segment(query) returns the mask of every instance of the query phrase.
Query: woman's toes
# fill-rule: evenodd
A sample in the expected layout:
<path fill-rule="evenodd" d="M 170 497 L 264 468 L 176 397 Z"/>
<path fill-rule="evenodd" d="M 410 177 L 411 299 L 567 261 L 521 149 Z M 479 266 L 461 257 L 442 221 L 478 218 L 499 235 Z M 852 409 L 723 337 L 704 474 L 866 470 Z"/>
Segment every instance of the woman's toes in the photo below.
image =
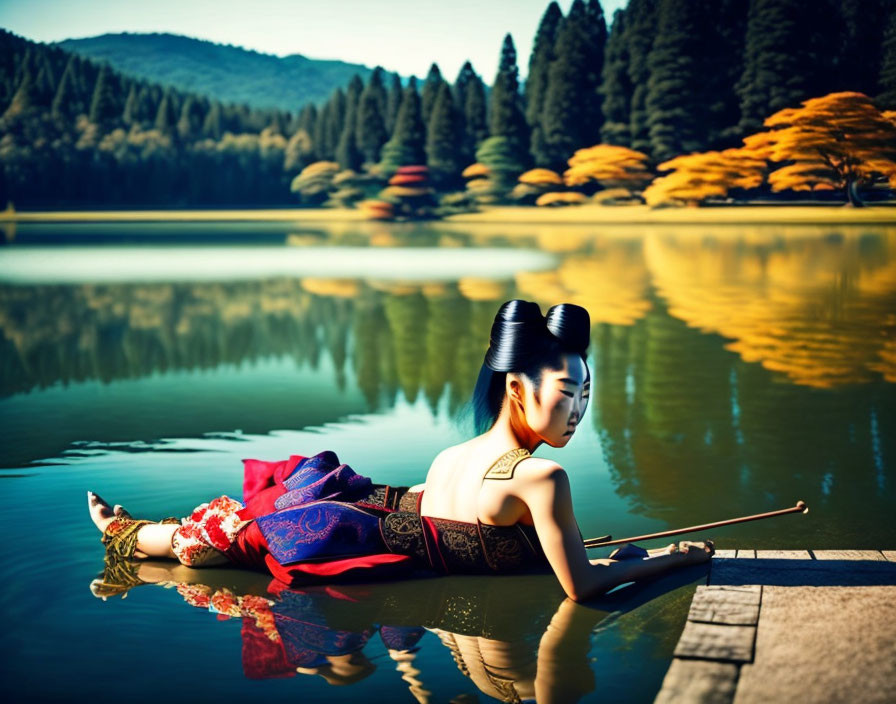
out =
<path fill-rule="evenodd" d="M 99 530 L 103 531 L 108 524 L 113 518 L 113 514 L 109 505 L 98 495 L 88 490 L 87 495 L 89 513 L 91 518 Z"/>
<path fill-rule="evenodd" d="M 119 517 L 123 517 L 130 518 L 131 514 L 119 504 L 115 504 L 112 511 L 115 516 Z"/>

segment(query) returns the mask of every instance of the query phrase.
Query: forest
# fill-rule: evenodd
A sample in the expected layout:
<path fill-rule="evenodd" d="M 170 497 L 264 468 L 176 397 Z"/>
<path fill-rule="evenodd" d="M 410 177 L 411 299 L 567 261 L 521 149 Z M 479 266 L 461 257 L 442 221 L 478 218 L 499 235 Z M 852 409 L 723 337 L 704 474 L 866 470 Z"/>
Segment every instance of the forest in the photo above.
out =
<path fill-rule="evenodd" d="M 0 29 L 0 198 L 18 208 L 348 205 L 376 197 L 397 203 L 422 196 L 455 209 L 483 202 L 562 204 L 593 198 L 603 201 L 689 202 L 712 197 L 792 196 L 799 191 L 844 193 L 857 204 L 860 190 L 890 198 L 896 174 L 896 0 L 632 0 L 608 22 L 599 0 L 575 0 L 566 15 L 551 1 L 537 28 L 524 82 L 512 36 L 504 37 L 498 70 L 489 86 L 468 62 L 451 82 L 434 63 L 423 80 L 401 78 L 377 66 L 365 81 L 357 74 L 320 105 L 310 101 L 292 111 L 253 108 L 136 79 L 54 45 L 38 44 Z M 815 145 L 807 157 L 806 134 L 817 135 L 819 120 L 841 146 Z M 861 153 L 843 151 L 843 143 L 860 144 Z"/>

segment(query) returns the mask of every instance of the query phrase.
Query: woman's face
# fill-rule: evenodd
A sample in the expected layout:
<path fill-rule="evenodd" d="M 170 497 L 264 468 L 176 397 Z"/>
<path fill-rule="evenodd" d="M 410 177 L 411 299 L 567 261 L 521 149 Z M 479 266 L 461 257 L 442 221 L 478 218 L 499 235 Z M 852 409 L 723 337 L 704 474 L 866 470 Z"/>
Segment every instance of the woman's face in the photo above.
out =
<path fill-rule="evenodd" d="M 590 393 L 590 379 L 587 366 L 580 356 L 573 354 L 565 354 L 561 369 L 555 370 L 547 368 L 543 369 L 540 383 L 537 388 L 525 377 L 518 377 L 523 380 L 522 391 L 522 403 L 526 424 L 534 435 L 542 442 L 554 447 L 563 447 L 569 442 L 586 409 Z"/>

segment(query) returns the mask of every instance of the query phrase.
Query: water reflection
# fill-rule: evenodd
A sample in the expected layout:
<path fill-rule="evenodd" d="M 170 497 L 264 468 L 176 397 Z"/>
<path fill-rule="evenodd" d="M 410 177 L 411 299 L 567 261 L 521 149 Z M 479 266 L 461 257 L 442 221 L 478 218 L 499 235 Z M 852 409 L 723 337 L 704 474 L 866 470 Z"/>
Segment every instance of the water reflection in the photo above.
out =
<path fill-rule="evenodd" d="M 832 538 L 849 522 L 858 525 L 844 541 L 860 539 L 873 549 L 890 540 L 892 529 L 869 517 L 893 499 L 896 408 L 896 228 L 618 228 L 599 231 L 567 227 L 510 230 L 507 226 L 458 229 L 442 226 L 296 233 L 295 247 L 266 248 L 265 257 L 325 250 L 353 276 L 300 275 L 224 281 L 165 282 L 166 270 L 146 272 L 147 282 L 0 285 L 0 412 L 4 417 L 1 465 L 10 467 L 57 455 L 77 441 L 127 442 L 240 430 L 250 433 L 318 427 L 354 414 L 392 414 L 399 403 L 421 401 L 442 421 L 461 407 L 472 390 L 497 303 L 515 295 L 548 305 L 565 300 L 586 305 L 594 320 L 591 364 L 595 379 L 592 426 L 617 493 L 642 515 L 670 526 L 789 506 L 799 499 L 838 515 Z M 418 271 L 401 258 L 410 250 L 436 260 Z M 383 266 L 368 272 L 355 260 L 365 246 Z M 740 535 L 767 540 L 779 529 L 755 524 Z M 707 495 L 719 513 L 707 515 Z M 132 262 L 134 250 L 119 253 Z M 427 273 L 442 265 L 439 278 Z"/>
<path fill-rule="evenodd" d="M 243 675 L 250 679 L 319 676 L 329 685 L 351 685 L 366 679 L 379 667 L 390 667 L 416 701 L 477 701 L 480 694 L 500 701 L 577 702 L 597 687 L 589 655 L 604 631 L 623 641 L 644 638 L 645 625 L 674 600 L 689 600 L 695 581 L 705 580 L 706 566 L 687 569 L 662 579 L 620 589 L 612 594 L 584 605 L 567 599 L 554 578 L 548 575 L 501 577 L 449 577 L 388 583 L 290 587 L 257 573 L 221 569 L 195 570 L 171 563 L 156 561 L 129 564 L 130 575 L 122 579 L 120 567 L 90 585 L 96 596 L 108 598 L 145 583 L 175 589 L 185 604 L 213 613 L 218 620 L 241 619 Z M 426 632 L 433 633 L 475 690 L 436 693 L 429 683 L 431 656 L 425 663 L 417 660 Z M 375 641 L 387 651 L 390 662 L 377 662 L 369 647 Z M 671 649 L 672 643 L 663 642 L 657 646 Z"/>

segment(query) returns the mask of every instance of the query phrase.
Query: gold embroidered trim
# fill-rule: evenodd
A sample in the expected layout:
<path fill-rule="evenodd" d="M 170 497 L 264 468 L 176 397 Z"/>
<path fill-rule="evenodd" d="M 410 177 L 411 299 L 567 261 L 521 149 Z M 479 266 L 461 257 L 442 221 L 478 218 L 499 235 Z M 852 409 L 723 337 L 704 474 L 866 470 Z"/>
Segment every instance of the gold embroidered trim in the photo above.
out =
<path fill-rule="evenodd" d="M 516 465 L 523 460 L 531 456 L 531 453 L 525 448 L 515 448 L 502 455 L 489 469 L 484 476 L 484 479 L 508 479 L 512 478 Z"/>

